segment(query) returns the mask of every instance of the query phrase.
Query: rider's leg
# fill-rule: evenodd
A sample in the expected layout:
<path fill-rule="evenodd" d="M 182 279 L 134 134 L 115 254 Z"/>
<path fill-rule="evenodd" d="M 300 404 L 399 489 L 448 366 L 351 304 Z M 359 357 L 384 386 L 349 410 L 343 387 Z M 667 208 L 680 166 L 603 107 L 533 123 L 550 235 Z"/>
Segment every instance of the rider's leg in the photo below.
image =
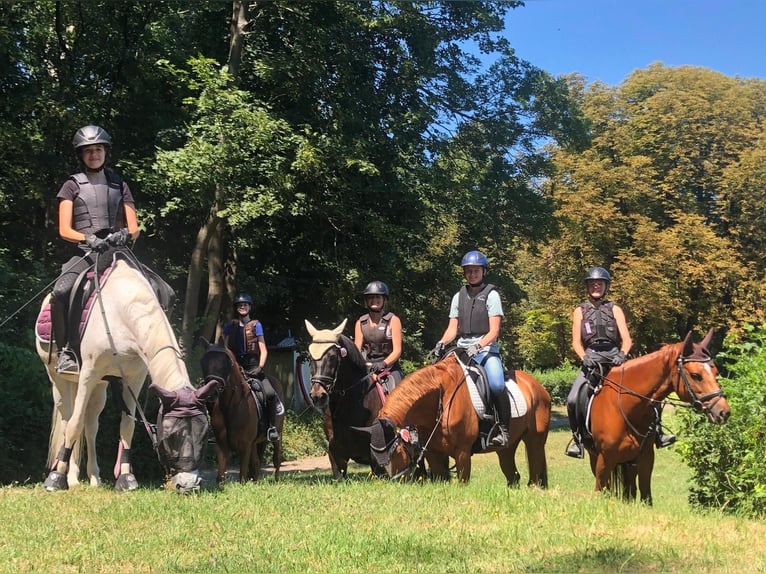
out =
<path fill-rule="evenodd" d="M 263 377 L 260 381 L 261 387 L 263 391 L 266 404 L 268 405 L 270 415 L 269 426 L 267 433 L 267 437 L 270 442 L 275 442 L 280 440 L 279 432 L 276 427 L 277 413 L 277 395 L 267 376 L 263 375 Z"/>
<path fill-rule="evenodd" d="M 508 443 L 508 426 L 511 416 L 511 409 L 510 400 L 505 385 L 505 375 L 500 356 L 494 353 L 487 353 L 485 357 L 481 360 L 481 355 L 477 356 L 486 372 L 495 410 L 497 422 L 497 431 L 494 436 L 490 437 L 489 444 L 495 447 L 505 447 Z"/>
<path fill-rule="evenodd" d="M 571 432 L 572 432 L 572 439 L 566 448 L 565 455 L 576 458 L 582 458 L 584 454 L 582 449 L 579 424 L 578 409 L 578 402 L 580 390 L 586 381 L 586 377 L 582 370 L 580 370 L 570 390 L 567 400 L 567 410 Z"/>
<path fill-rule="evenodd" d="M 655 444 L 657 448 L 663 448 L 671 445 L 676 442 L 677 438 L 674 434 L 665 434 L 663 431 L 663 426 L 661 421 L 662 411 L 662 404 L 658 405 L 655 405 L 656 419 Z"/>
<path fill-rule="evenodd" d="M 74 258 L 62 267 L 67 270 L 60 275 L 54 286 L 50 301 L 50 309 L 53 335 L 58 349 L 58 356 L 56 370 L 60 373 L 77 373 L 79 368 L 75 354 L 68 346 L 68 319 L 67 315 L 69 294 L 79 272 L 72 269 L 81 258 Z"/>

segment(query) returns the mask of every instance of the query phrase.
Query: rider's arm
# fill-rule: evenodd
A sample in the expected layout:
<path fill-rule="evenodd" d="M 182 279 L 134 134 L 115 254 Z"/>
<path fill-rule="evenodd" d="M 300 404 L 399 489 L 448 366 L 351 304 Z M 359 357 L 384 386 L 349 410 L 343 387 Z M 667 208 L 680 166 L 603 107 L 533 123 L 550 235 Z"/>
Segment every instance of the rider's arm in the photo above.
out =
<path fill-rule="evenodd" d="M 262 369 L 267 361 L 268 352 L 264 337 L 260 336 L 258 339 L 258 344 L 260 353 L 259 358 L 259 365 Z"/>
<path fill-rule="evenodd" d="M 585 349 L 583 345 L 581 336 L 582 318 L 582 310 L 579 306 L 574 309 L 572 320 L 572 348 L 579 358 L 582 360 L 585 355 Z"/>
<path fill-rule="evenodd" d="M 70 199 L 61 199 L 59 202 L 58 214 L 59 226 L 59 235 L 64 239 L 71 242 L 77 243 L 85 241 L 85 235 L 72 227 L 73 201 Z"/>
<path fill-rule="evenodd" d="M 493 342 L 498 338 L 500 332 L 500 328 L 502 317 L 501 315 L 495 315 L 489 317 L 489 330 L 486 334 L 481 337 L 477 343 L 482 347 L 489 345 Z"/>
<path fill-rule="evenodd" d="M 439 340 L 446 345 L 453 341 L 457 335 L 458 327 L 458 317 L 449 318 L 449 322 L 447 327 Z"/>
<path fill-rule="evenodd" d="M 140 233 L 140 229 L 138 225 L 136 211 L 134 203 L 125 203 L 124 205 L 125 217 L 128 231 L 130 235 L 133 240 L 137 239 Z"/>
<path fill-rule="evenodd" d="M 620 306 L 614 305 L 613 308 L 613 312 L 617 326 L 621 339 L 621 349 L 623 353 L 628 354 L 632 346 L 632 339 L 630 335 L 624 313 Z"/>
<path fill-rule="evenodd" d="M 402 347 L 402 332 L 401 321 L 398 316 L 394 315 L 391 319 L 389 325 L 391 330 L 392 342 L 392 351 L 384 360 L 387 366 L 391 366 L 400 358 Z"/>
<path fill-rule="evenodd" d="M 362 332 L 361 321 L 357 320 L 355 324 L 354 335 L 354 343 L 358 350 L 361 351 L 363 344 L 363 336 Z"/>

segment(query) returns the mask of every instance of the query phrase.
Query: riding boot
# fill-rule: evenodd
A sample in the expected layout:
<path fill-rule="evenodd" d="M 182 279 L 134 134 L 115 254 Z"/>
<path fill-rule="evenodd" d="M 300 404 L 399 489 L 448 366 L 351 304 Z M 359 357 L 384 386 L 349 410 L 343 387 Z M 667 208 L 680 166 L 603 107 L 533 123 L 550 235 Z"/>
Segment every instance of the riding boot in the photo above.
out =
<path fill-rule="evenodd" d="M 270 382 L 266 376 L 260 379 L 260 384 L 263 391 L 265 401 L 267 404 L 269 411 L 269 426 L 267 430 L 267 440 L 272 443 L 280 440 L 280 436 L 276 426 L 278 401 L 277 396 Z"/>
<path fill-rule="evenodd" d="M 565 453 L 568 456 L 581 459 L 584 455 L 582 447 L 580 443 L 576 407 L 574 408 L 567 405 L 568 416 L 571 430 L 572 432 L 572 438 L 567 446 Z"/>
<path fill-rule="evenodd" d="M 67 330 L 66 306 L 56 301 L 56 298 L 50 298 L 50 311 L 53 335 L 56 345 L 58 349 L 56 370 L 58 373 L 71 374 L 75 374 L 79 372 L 79 366 L 74 352 L 68 347 Z"/>
<path fill-rule="evenodd" d="M 660 405 L 655 406 L 656 417 L 656 421 L 655 444 L 657 448 L 663 448 L 671 445 L 676 442 L 677 438 L 674 434 L 665 434 L 663 431 L 663 426 L 661 421 L 662 411 Z"/>
<path fill-rule="evenodd" d="M 489 446 L 502 448 L 508 446 L 508 424 L 511 418 L 511 409 L 510 398 L 505 388 L 498 393 L 493 393 L 492 396 L 495 408 L 496 419 L 497 421 L 495 434 L 491 438 L 489 442 Z"/>

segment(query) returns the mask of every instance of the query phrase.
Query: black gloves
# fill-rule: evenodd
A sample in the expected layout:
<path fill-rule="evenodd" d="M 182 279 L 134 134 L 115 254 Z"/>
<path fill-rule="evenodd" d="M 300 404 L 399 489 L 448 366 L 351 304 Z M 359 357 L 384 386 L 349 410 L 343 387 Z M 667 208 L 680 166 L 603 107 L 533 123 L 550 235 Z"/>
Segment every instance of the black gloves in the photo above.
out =
<path fill-rule="evenodd" d="M 620 351 L 612 358 L 612 364 L 616 366 L 622 365 L 627 359 L 627 358 L 624 352 Z"/>
<path fill-rule="evenodd" d="M 582 365 L 584 369 L 585 368 L 589 369 L 597 367 L 598 363 L 598 362 L 595 358 L 591 356 L 586 354 L 582 361 Z"/>
<path fill-rule="evenodd" d="M 130 235 L 127 229 L 124 228 L 112 233 L 107 236 L 106 240 L 110 245 L 119 247 L 127 244 L 130 238 Z"/>
<path fill-rule="evenodd" d="M 378 373 L 388 367 L 384 361 L 373 361 L 370 368 L 371 372 Z"/>
<path fill-rule="evenodd" d="M 100 238 L 93 234 L 92 234 L 85 237 L 85 242 L 90 249 L 100 253 L 105 251 L 109 246 L 106 240 Z"/>

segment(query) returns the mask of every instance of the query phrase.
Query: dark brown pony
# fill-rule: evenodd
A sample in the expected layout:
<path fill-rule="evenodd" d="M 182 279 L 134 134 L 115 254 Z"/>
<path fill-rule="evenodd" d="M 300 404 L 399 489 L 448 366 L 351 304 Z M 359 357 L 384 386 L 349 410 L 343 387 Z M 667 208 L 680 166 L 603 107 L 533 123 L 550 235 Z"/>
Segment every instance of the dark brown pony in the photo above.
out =
<path fill-rule="evenodd" d="M 220 392 L 210 411 L 211 421 L 216 442 L 217 480 L 220 485 L 225 482 L 229 451 L 235 451 L 240 457 L 240 482 L 260 479 L 261 464 L 268 441 L 266 436 L 267 426 L 262 421 L 251 390 L 231 351 L 223 347 L 206 343 L 205 352 L 201 360 L 202 370 L 206 383 L 212 380 L 218 381 Z M 273 443 L 273 454 L 274 478 L 278 481 L 282 455 L 281 440 Z M 283 397 L 282 384 L 272 376 L 267 375 L 281 401 Z M 274 424 L 281 435 L 284 421 L 284 415 L 278 415 Z"/>
<path fill-rule="evenodd" d="M 449 456 L 455 459 L 458 480 L 465 483 L 470 479 L 472 454 L 479 434 L 479 417 L 472 402 L 463 369 L 453 352 L 436 364 L 422 368 L 407 376 L 391 393 L 373 425 L 366 430 L 372 434 L 372 450 L 380 455 L 379 461 L 391 477 L 415 473 L 421 453 L 425 457 L 434 478 L 449 480 Z M 525 442 L 529 472 L 529 484 L 547 488 L 548 481 L 545 449 L 551 416 L 551 398 L 546 389 L 528 373 L 515 370 L 515 379 L 523 394 L 527 407 L 526 414 L 508 421 L 509 439 L 507 448 L 495 449 L 501 467 L 509 486 L 519 485 L 520 478 L 515 459 L 517 448 L 521 440 Z M 417 432 L 417 440 L 412 440 L 413 430 Z"/>
<path fill-rule="evenodd" d="M 593 399 L 590 416 L 592 441 L 584 441 L 589 453 L 596 491 L 609 490 L 622 493 L 625 499 L 636 499 L 636 477 L 642 501 L 651 504 L 651 477 L 655 458 L 654 443 L 657 422 L 655 407 L 664 405 L 669 394 L 673 392 L 683 401 L 706 416 L 711 424 L 724 424 L 730 416 L 730 407 L 717 380 L 717 371 L 708 350 L 713 333 L 712 328 L 698 345 L 694 343 L 690 332 L 683 342 L 667 345 L 655 352 L 626 362 L 622 366 L 612 368 L 603 380 L 603 385 Z"/>
<path fill-rule="evenodd" d="M 328 442 L 328 454 L 334 478 L 346 477 L 349 460 L 370 465 L 373 474 L 383 474 L 383 470 L 370 455 L 370 436 L 355 428 L 370 425 L 376 417 L 385 399 L 382 386 L 371 379 L 365 358 L 350 339 L 342 334 L 347 321 L 345 320 L 335 329 L 318 330 L 307 320 L 306 327 L 313 340 L 309 347 L 311 373 L 310 399 L 316 407 L 324 410 L 324 429 Z"/>

